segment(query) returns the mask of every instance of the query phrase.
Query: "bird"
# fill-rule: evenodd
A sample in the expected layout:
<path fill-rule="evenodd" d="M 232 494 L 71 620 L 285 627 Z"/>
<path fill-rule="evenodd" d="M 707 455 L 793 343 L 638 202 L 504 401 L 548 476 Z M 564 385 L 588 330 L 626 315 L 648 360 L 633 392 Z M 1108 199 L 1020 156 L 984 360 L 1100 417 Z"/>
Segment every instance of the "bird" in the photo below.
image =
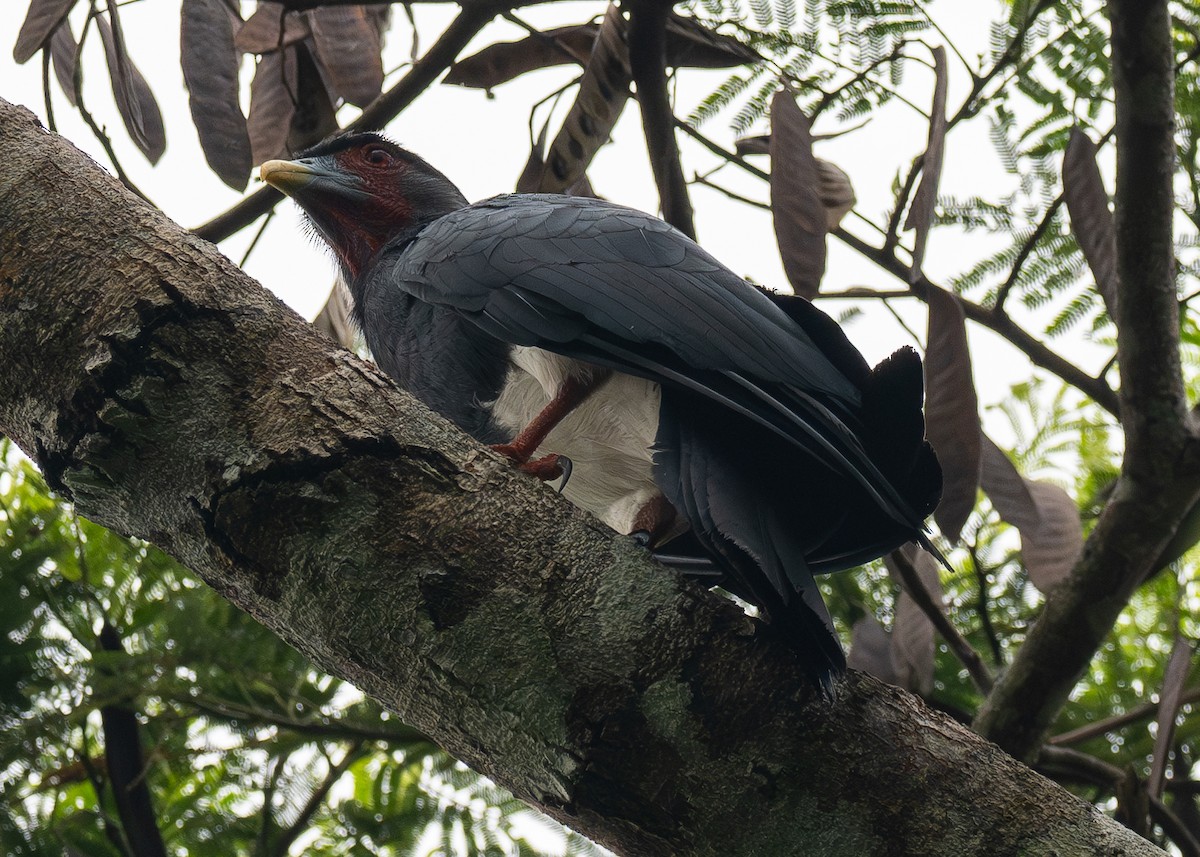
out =
<path fill-rule="evenodd" d="M 565 478 L 564 495 L 620 532 L 632 535 L 670 565 L 708 580 L 758 608 L 769 630 L 796 651 L 810 679 L 829 695 L 846 666 L 843 649 L 813 576 L 861 565 L 911 541 L 937 554 L 923 525 L 941 497 L 941 469 L 924 433 L 922 365 L 916 351 L 904 346 L 872 369 L 833 319 L 802 297 L 778 294 L 748 283 L 671 225 L 652 215 L 592 197 L 510 193 L 471 204 L 443 172 L 378 132 L 343 132 L 289 159 L 262 163 L 259 176 L 298 203 L 313 234 L 331 248 L 352 297 L 354 317 L 379 368 L 429 407 L 542 480 Z"/>

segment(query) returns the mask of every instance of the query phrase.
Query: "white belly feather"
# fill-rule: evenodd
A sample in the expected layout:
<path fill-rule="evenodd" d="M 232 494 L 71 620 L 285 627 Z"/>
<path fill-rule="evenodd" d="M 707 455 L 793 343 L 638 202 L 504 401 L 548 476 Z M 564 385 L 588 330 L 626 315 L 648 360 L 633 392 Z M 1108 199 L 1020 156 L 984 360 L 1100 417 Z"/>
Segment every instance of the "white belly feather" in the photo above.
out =
<path fill-rule="evenodd" d="M 607 380 L 553 429 L 535 455 L 555 453 L 568 457 L 574 466 L 564 494 L 572 502 L 596 515 L 620 533 L 631 533 L 635 516 L 648 502 L 660 494 L 652 475 L 651 450 L 657 431 L 661 392 L 657 383 L 614 372 Z M 516 435 L 545 407 L 568 376 L 588 378 L 595 370 L 587 364 L 532 347 L 515 347 L 503 389 L 493 407 L 493 418 Z"/>

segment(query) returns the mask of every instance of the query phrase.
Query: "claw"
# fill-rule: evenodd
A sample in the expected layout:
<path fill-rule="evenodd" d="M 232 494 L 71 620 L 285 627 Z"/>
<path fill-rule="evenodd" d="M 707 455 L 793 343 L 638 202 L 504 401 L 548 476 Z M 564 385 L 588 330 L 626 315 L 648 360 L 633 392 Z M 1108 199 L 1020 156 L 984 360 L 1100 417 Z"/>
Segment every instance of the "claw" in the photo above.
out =
<path fill-rule="evenodd" d="M 563 493 L 571 477 L 573 468 L 573 462 L 569 457 L 562 455 L 556 455 L 557 463 L 561 470 L 561 481 L 557 489 L 557 493 Z"/>
<path fill-rule="evenodd" d="M 530 460 L 513 444 L 497 444 L 490 446 L 492 450 L 510 459 L 521 470 L 545 482 L 560 478 L 561 481 L 556 490 L 560 493 L 564 491 L 572 474 L 573 462 L 567 456 L 558 454 L 549 454 L 536 459 Z"/>

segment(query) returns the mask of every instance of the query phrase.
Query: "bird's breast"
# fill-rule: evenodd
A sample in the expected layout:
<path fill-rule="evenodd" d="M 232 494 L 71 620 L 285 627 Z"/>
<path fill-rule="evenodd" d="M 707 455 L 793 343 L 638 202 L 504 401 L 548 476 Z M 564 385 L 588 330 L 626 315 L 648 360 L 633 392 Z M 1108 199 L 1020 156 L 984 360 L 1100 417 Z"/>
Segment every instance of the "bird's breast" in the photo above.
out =
<path fill-rule="evenodd" d="M 661 494 L 654 481 L 652 470 L 652 449 L 658 428 L 661 391 L 657 383 L 618 373 L 609 373 L 594 392 L 552 429 L 536 455 L 555 453 L 571 458 L 573 468 L 564 495 L 575 504 L 595 514 L 620 533 L 631 533 L 638 512 Z M 532 347 L 514 347 L 510 355 L 510 366 L 499 396 L 491 408 L 494 422 L 517 434 L 545 407 L 568 378 L 590 381 L 607 372 L 589 364 Z"/>

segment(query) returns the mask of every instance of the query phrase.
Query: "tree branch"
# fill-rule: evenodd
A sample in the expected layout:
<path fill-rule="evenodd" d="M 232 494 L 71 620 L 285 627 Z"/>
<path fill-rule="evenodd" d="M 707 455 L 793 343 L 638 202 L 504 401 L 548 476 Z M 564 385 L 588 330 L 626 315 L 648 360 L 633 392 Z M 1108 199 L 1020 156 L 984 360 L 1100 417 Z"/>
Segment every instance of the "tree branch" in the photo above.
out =
<path fill-rule="evenodd" d="M 961 121 L 975 114 L 978 109 L 979 97 L 988 84 L 1002 71 L 1010 65 L 1016 62 L 1024 47 L 1025 38 L 1039 16 L 1045 11 L 1053 6 L 1054 0 L 1037 0 L 1030 10 L 1025 20 L 1001 56 L 985 74 L 973 78 L 971 91 L 956 114 L 948 120 L 948 128 L 952 128 Z"/>
<path fill-rule="evenodd" d="M 1037 770 L 1057 779 L 1092 784 L 1114 792 L 1129 775 L 1120 768 L 1084 753 L 1057 747 L 1044 747 L 1038 756 Z M 1200 845 L 1178 815 L 1159 798 L 1153 795 L 1147 795 L 1150 819 L 1160 826 L 1169 839 L 1173 841 L 1185 857 L 1200 857 Z"/>
<path fill-rule="evenodd" d="M 1172 237 L 1174 158 L 1174 74 L 1170 22 L 1166 0 L 1113 0 L 1109 3 L 1116 101 L 1117 190 L 1115 219 L 1119 278 L 1116 320 L 1121 378 L 1120 410 L 1126 441 L 1122 473 L 1068 581 L 1048 595 L 1046 605 L 1021 649 L 980 711 L 974 728 L 1018 756 L 1029 757 L 1036 751 L 1052 721 L 1134 591 L 1147 576 L 1186 513 L 1200 497 L 1200 450 L 1189 424 L 1179 356 L 1179 326 Z"/>
<path fill-rule="evenodd" d="M 897 550 L 890 553 L 890 560 L 898 569 L 907 591 L 969 673 L 977 688 L 984 694 L 990 691 L 994 683 L 994 679 L 979 655 L 970 644 L 956 629 L 945 614 L 941 606 L 927 589 L 913 565 L 902 551 Z"/>
<path fill-rule="evenodd" d="M 653 565 L 634 541 L 611 532 L 420 406 L 370 366 L 335 346 L 250 280 L 211 247 L 146 207 L 69 146 L 40 129 L 33 115 L 0 102 L 0 222 L 0 429 L 36 458 L 51 485 L 99 523 L 153 540 L 330 672 L 353 682 L 461 759 L 562 821 L 623 853 L 643 855 L 866 855 L 983 853 L 1002 842 L 1025 854 L 1160 855 L 1157 849 L 903 692 L 852 672 L 829 703 L 808 686 L 792 652 L 739 608 Z M 106 223 L 102 242 L 90 226 Z"/>
<path fill-rule="evenodd" d="M 1056 746 L 1064 746 L 1083 742 L 1118 729 L 1135 722 L 1156 716 L 1159 708 L 1159 702 L 1151 702 L 1136 707 L 1125 713 L 1079 727 L 1073 730 L 1052 736 L 1047 743 Z M 1182 705 L 1200 700 L 1200 688 L 1192 688 L 1182 694 L 1180 701 Z"/>
<path fill-rule="evenodd" d="M 331 789 L 351 765 L 363 755 L 362 744 L 355 744 L 347 748 L 342 758 L 336 765 L 332 765 L 321 782 L 314 790 L 291 824 L 286 828 L 280 830 L 272 845 L 270 852 L 275 857 L 287 857 L 293 843 L 307 830 L 313 816 L 321 807 Z"/>
<path fill-rule="evenodd" d="M 666 27 L 674 0 L 625 0 L 623 7 L 628 8 L 630 15 L 628 34 L 630 69 L 635 85 L 650 162 L 659 192 L 663 219 L 691 238 L 696 238 L 692 210 L 674 131 L 674 117 L 667 85 L 666 66 Z"/>
<path fill-rule="evenodd" d="M 1032 363 L 1050 372 L 1087 395 L 1103 408 L 1115 415 L 1119 414 L 1117 395 L 1101 376 L 1093 377 L 1055 352 L 1022 328 L 1006 314 L 965 300 L 959 297 L 968 318 L 998 334 L 1027 356 Z M 832 233 L 846 244 L 907 285 L 910 267 L 896 256 L 894 243 L 885 241 L 884 248 L 877 248 L 841 227 Z M 715 155 L 739 166 L 749 173 L 765 181 L 769 180 L 768 174 L 734 153 L 728 151 L 683 121 L 676 118 L 675 125 Z M 884 292 L 857 291 L 843 294 L 821 293 L 818 298 L 853 297 L 891 298 L 907 296 L 922 297 L 923 291 L 906 289 Z M 913 170 L 910 181 L 918 172 Z"/>
<path fill-rule="evenodd" d="M 1114 414 L 1119 410 L 1117 396 L 1102 378 L 1093 377 L 1058 354 L 1023 329 L 1007 315 L 959 298 L 967 318 L 999 334 L 1026 355 L 1033 364 L 1045 369 L 1092 398 L 1098 405 Z M 906 283 L 909 267 L 892 253 L 875 247 L 844 229 L 840 228 L 832 234 L 892 275 Z M 910 291 L 892 291 L 875 293 L 856 292 L 845 297 L 899 297 L 907 294 L 921 298 L 923 293 L 921 286 L 929 280 L 924 280 Z M 822 297 L 836 297 L 836 295 L 823 293 Z"/>

